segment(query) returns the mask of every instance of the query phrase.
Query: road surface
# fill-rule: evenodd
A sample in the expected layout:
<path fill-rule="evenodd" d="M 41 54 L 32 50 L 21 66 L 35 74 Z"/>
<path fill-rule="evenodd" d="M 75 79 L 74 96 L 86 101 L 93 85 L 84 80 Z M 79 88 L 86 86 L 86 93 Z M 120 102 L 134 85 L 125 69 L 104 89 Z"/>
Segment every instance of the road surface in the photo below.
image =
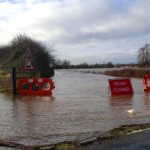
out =
<path fill-rule="evenodd" d="M 132 134 L 131 134 L 127 136 L 122 137 L 110 140 L 103 141 L 101 144 L 95 142 L 95 143 L 90 145 L 84 146 L 79 148 L 78 150 L 150 150 L 150 129 L 148 130 L 147 130 L 140 132 Z"/>

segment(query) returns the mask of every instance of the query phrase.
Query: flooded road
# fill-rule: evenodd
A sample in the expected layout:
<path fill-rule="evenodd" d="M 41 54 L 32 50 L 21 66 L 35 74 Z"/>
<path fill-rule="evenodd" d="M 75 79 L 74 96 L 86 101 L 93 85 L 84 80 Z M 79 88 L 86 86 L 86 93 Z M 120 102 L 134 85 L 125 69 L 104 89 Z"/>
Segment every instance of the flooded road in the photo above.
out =
<path fill-rule="evenodd" d="M 0 138 L 4 140 L 14 141 L 20 143 L 29 145 L 44 144 L 52 144 L 57 143 L 63 141 L 82 141 L 92 139 L 107 132 L 112 129 L 121 125 L 146 123 L 150 123 L 150 95 L 146 95 L 144 92 L 144 88 L 142 79 L 138 79 L 132 78 L 131 81 L 134 91 L 134 96 L 111 96 L 108 87 L 108 79 L 112 79 L 113 77 L 100 74 L 95 74 L 76 72 L 64 70 L 56 70 L 55 75 L 53 78 L 56 87 L 53 92 L 53 97 L 43 97 L 39 96 L 35 97 L 29 96 L 14 96 L 11 94 L 0 94 Z M 134 109 L 134 114 L 129 112 Z"/>

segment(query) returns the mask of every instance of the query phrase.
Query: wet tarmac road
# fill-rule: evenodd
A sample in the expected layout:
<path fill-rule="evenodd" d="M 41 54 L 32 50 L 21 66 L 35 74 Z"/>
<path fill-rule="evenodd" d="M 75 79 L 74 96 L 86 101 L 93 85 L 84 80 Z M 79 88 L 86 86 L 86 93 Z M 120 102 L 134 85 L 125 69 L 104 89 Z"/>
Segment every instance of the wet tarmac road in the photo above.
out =
<path fill-rule="evenodd" d="M 128 135 L 128 136 L 123 137 L 110 140 L 103 141 L 101 144 L 95 143 L 91 145 L 89 145 L 79 148 L 79 150 L 149 150 L 150 148 L 150 129 L 148 130 L 147 130 L 140 132 Z"/>

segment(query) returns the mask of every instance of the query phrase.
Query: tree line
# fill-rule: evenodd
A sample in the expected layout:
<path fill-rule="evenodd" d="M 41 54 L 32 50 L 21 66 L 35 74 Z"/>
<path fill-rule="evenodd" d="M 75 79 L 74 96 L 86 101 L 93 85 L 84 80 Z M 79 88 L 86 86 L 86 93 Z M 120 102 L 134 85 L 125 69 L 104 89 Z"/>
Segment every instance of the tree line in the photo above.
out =
<path fill-rule="evenodd" d="M 129 66 L 132 66 L 133 67 L 138 65 L 134 63 L 135 64 L 131 63 L 127 64 L 122 64 L 116 63 L 118 64 L 113 64 L 112 62 L 102 63 L 89 64 L 86 62 L 79 64 L 75 65 L 71 65 L 71 63 L 68 59 L 67 61 L 66 59 L 61 61 L 60 59 L 56 60 L 54 65 L 55 67 L 55 69 L 77 69 L 86 68 L 84 69 L 89 68 L 112 68 L 116 67 L 117 68 Z"/>
<path fill-rule="evenodd" d="M 55 61 L 55 65 L 54 63 L 56 69 L 71 69 L 78 68 L 76 69 L 85 68 L 113 68 L 114 66 L 112 62 L 109 62 L 105 64 L 106 63 L 101 64 L 95 63 L 97 64 L 89 64 L 86 62 L 79 64 L 75 65 L 71 65 L 71 62 L 70 61 L 65 59 L 61 61 L 60 59 L 59 59 Z"/>

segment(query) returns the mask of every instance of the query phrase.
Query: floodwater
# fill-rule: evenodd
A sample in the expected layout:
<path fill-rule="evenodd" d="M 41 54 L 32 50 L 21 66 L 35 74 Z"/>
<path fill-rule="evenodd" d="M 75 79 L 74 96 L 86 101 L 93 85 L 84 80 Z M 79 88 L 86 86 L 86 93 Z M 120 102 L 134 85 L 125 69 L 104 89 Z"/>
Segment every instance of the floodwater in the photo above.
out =
<path fill-rule="evenodd" d="M 64 141 L 84 141 L 92 139 L 104 134 L 110 130 L 119 126 L 127 124 L 131 124 L 150 123 L 150 95 L 144 93 L 144 88 L 142 79 L 138 79 L 132 78 L 131 81 L 134 91 L 134 96 L 111 96 L 108 87 L 108 79 L 112 79 L 113 77 L 100 74 L 96 74 L 76 72 L 64 70 L 56 70 L 53 79 L 55 83 L 55 87 L 52 97 L 32 96 L 14 96 L 11 94 L 0 94 L 0 139 L 17 142 L 28 145 L 45 144 L 52 144 Z M 127 111 L 134 109 L 134 113 L 130 113 Z"/>

